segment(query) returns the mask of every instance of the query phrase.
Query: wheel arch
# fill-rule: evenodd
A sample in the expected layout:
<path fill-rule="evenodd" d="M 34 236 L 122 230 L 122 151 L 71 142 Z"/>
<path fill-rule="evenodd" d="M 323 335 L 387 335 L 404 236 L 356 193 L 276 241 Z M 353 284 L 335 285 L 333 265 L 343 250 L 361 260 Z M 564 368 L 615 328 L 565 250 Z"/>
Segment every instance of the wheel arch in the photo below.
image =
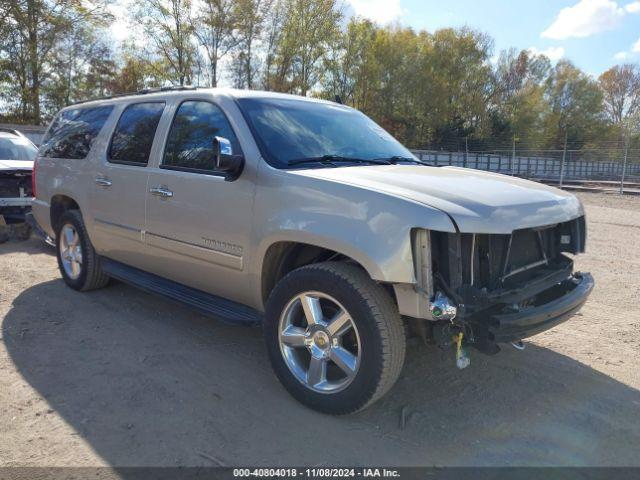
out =
<path fill-rule="evenodd" d="M 55 234 L 60 226 L 59 222 L 62 216 L 66 211 L 75 209 L 80 210 L 80 207 L 77 201 L 71 196 L 64 194 L 57 194 L 52 197 L 50 204 L 50 220 L 52 229 Z"/>
<path fill-rule="evenodd" d="M 290 272 L 300 267 L 311 264 L 329 261 L 342 261 L 354 264 L 363 269 L 371 278 L 376 279 L 377 269 L 371 266 L 372 262 L 361 256 L 348 255 L 339 249 L 303 241 L 285 240 L 280 240 L 273 242 L 265 248 L 259 271 L 260 275 L 260 292 L 262 305 L 265 305 L 271 292 L 278 282 Z"/>

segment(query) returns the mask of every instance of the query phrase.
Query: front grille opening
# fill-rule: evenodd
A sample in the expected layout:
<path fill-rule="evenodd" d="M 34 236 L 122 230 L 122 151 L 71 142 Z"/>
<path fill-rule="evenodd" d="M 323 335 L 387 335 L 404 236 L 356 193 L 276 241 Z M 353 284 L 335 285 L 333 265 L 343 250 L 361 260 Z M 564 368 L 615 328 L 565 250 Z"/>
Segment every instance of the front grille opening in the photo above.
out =
<path fill-rule="evenodd" d="M 509 255 L 507 259 L 507 263 L 504 274 L 508 275 L 518 270 L 540 262 L 546 262 L 547 258 L 545 249 L 542 240 L 542 236 L 541 232 L 529 229 L 515 231 L 512 236 L 509 251 Z"/>
<path fill-rule="evenodd" d="M 571 260 L 563 253 L 576 253 L 584 251 L 585 234 L 584 225 L 584 216 L 571 221 L 542 227 L 517 230 L 510 234 L 456 234 L 437 232 L 431 232 L 433 269 L 436 282 L 444 282 L 447 288 L 457 293 L 468 301 L 493 292 L 519 288 L 536 279 L 557 271 L 564 270 L 571 265 Z"/>

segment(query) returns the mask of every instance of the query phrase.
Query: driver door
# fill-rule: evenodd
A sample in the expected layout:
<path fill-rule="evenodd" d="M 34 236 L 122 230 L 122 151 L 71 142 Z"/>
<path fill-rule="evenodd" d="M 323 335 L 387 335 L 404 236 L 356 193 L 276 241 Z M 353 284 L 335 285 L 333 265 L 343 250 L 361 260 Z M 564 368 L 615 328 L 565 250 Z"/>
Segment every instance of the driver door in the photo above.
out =
<path fill-rule="evenodd" d="M 232 181 L 226 181 L 223 173 L 216 170 L 213 157 L 213 139 L 217 136 L 229 139 L 235 155 L 241 153 L 239 142 L 224 113 L 218 105 L 206 100 L 185 100 L 177 108 L 167 138 L 164 151 L 158 166 L 150 170 L 147 193 L 147 221 L 145 241 L 153 258 L 154 273 L 179 283 L 242 303 L 251 303 L 251 299 L 246 284 L 248 280 L 246 255 L 251 231 L 251 214 L 255 184 L 244 175 Z"/>

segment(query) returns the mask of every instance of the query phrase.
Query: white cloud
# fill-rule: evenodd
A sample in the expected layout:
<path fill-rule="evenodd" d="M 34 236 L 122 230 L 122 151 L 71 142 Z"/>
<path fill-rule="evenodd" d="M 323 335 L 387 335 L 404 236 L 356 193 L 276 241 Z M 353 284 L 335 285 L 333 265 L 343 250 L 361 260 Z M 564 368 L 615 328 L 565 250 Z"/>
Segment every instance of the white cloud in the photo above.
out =
<path fill-rule="evenodd" d="M 544 50 L 540 50 L 535 47 L 531 47 L 527 50 L 534 55 L 538 55 L 542 54 L 549 58 L 551 61 L 556 62 L 562 58 L 565 53 L 565 49 L 562 47 L 550 47 Z"/>
<path fill-rule="evenodd" d="M 348 0 L 357 15 L 367 18 L 379 24 L 386 24 L 395 20 L 402 16 L 406 11 L 400 6 L 400 0 Z"/>
<path fill-rule="evenodd" d="M 640 1 L 634 1 L 634 2 L 627 4 L 624 8 L 626 12 L 631 13 L 636 13 L 640 12 Z"/>
<path fill-rule="evenodd" d="M 582 38 L 590 36 L 596 33 L 613 29 L 618 25 L 626 13 L 625 9 L 621 7 L 613 0 L 581 0 L 572 7 L 567 7 L 562 9 L 553 23 L 540 35 L 543 37 L 559 40 L 573 37 Z"/>
<path fill-rule="evenodd" d="M 115 40 L 120 41 L 128 39 L 131 34 L 131 27 L 127 18 L 128 10 L 127 12 L 128 5 L 124 2 L 113 2 L 108 7 L 110 13 L 114 16 L 114 20 L 110 26 L 110 31 Z"/>
<path fill-rule="evenodd" d="M 123 41 L 129 38 L 130 34 L 130 28 L 126 22 L 121 20 L 116 20 L 111 24 L 110 29 L 111 33 L 116 41 Z"/>
<path fill-rule="evenodd" d="M 117 42 L 122 42 L 127 41 L 131 42 L 138 47 L 143 48 L 147 45 L 148 40 L 142 33 L 142 29 L 140 25 L 133 22 L 131 18 L 132 11 L 135 7 L 135 0 L 118 0 L 111 2 L 108 6 L 109 12 L 113 15 L 114 19 L 109 28 L 112 38 Z"/>
<path fill-rule="evenodd" d="M 618 61 L 622 61 L 630 59 L 631 57 L 635 57 L 640 51 L 640 37 L 631 47 L 630 51 L 623 51 L 619 52 L 614 55 L 614 59 Z"/>

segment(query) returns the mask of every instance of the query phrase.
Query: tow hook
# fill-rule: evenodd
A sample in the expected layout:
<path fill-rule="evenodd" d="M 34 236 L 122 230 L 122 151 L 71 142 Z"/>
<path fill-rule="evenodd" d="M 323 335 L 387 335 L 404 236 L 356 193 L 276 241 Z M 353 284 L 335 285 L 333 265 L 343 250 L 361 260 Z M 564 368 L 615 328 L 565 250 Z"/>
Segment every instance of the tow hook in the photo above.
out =
<path fill-rule="evenodd" d="M 470 364 L 470 359 L 468 355 L 467 350 L 462 343 L 464 335 L 463 331 L 459 333 L 453 337 L 456 347 L 456 367 L 461 370 L 469 366 Z"/>
<path fill-rule="evenodd" d="M 511 345 L 517 350 L 521 351 L 525 350 L 526 346 L 521 339 L 517 341 L 511 342 Z"/>

